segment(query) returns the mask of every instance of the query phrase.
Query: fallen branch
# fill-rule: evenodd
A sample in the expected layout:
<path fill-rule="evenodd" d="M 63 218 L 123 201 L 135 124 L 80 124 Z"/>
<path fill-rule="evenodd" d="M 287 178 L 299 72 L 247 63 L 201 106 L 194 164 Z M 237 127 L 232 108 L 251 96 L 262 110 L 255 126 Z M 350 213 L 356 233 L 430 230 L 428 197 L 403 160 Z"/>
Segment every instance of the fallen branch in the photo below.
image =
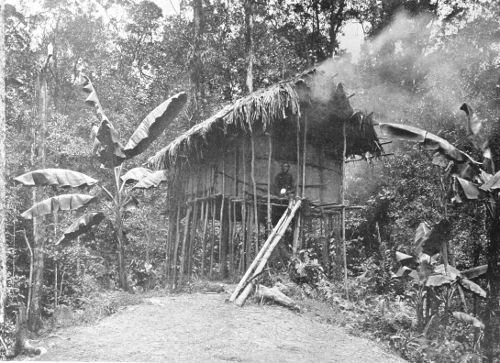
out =
<path fill-rule="evenodd" d="M 283 306 L 287 307 L 293 310 L 299 311 L 300 310 L 296 303 L 290 298 L 284 294 L 279 290 L 277 286 L 272 287 L 274 288 L 269 288 L 263 285 L 258 284 L 254 297 L 261 300 L 268 299 L 266 300 L 271 300 L 276 303 Z"/>

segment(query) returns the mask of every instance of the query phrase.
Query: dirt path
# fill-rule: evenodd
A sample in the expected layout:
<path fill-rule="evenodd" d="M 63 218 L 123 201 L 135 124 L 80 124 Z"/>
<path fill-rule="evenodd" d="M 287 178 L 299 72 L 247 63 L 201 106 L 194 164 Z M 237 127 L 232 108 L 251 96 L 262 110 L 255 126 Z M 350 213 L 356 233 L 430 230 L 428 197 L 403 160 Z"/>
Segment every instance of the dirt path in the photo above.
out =
<path fill-rule="evenodd" d="M 295 313 L 281 307 L 249 305 L 242 309 L 224 302 L 227 294 L 197 294 L 150 298 L 145 303 L 127 308 L 93 326 L 72 327 L 59 330 L 56 337 L 48 338 L 42 342 L 49 351 L 36 359 L 47 361 L 131 361 L 218 362 L 225 361 L 248 362 L 369 362 L 386 363 L 403 361 L 384 352 L 371 341 L 347 335 L 341 328 L 317 321 L 310 317 Z"/>

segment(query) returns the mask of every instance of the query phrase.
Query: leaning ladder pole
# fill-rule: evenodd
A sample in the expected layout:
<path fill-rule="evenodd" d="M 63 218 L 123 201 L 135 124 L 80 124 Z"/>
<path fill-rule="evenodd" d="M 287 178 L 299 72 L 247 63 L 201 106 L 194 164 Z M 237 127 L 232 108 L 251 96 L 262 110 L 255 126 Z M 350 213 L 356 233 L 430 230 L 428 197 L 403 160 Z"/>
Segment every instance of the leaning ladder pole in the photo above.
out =
<path fill-rule="evenodd" d="M 238 297 L 237 305 L 243 305 L 238 303 L 238 301 L 245 300 L 252 287 L 248 288 L 248 280 L 250 276 L 254 277 L 260 273 L 264 267 L 270 255 L 280 240 L 301 204 L 301 200 L 291 201 L 286 211 L 272 231 L 268 238 L 252 263 L 239 283 L 237 287 L 228 301 L 234 302 Z M 238 295 L 242 292 L 239 298 Z M 240 291 L 245 288 L 243 292 Z"/>
<path fill-rule="evenodd" d="M 291 200 L 286 212 L 282 216 L 272 231 L 259 252 L 247 270 L 229 299 L 230 303 L 234 301 L 244 286 L 247 280 L 250 276 L 252 272 L 255 268 L 257 266 L 258 262 L 264 254 L 267 247 L 278 231 L 285 219 L 286 219 L 287 213 L 291 206 L 292 202 Z"/>
<path fill-rule="evenodd" d="M 265 250 L 263 257 L 258 261 L 258 265 L 253 274 L 251 279 L 247 282 L 244 289 L 236 299 L 235 304 L 239 306 L 243 306 L 248 296 L 252 290 L 254 285 L 253 279 L 257 277 L 263 270 L 273 251 L 285 233 L 287 229 L 294 217 L 297 211 L 301 205 L 301 201 L 299 198 L 291 208 L 287 208 L 287 210 L 284 215 L 286 216 L 283 222 L 280 227 L 276 231 L 275 236 L 271 239 L 268 245 L 261 250 Z"/>

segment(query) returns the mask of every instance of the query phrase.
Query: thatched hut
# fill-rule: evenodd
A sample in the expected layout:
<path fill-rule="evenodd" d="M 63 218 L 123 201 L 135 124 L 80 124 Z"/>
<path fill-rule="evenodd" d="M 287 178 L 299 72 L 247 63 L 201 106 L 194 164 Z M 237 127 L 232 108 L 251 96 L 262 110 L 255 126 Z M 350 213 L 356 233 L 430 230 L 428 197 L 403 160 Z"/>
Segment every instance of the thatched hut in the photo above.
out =
<path fill-rule="evenodd" d="M 329 237 L 334 227 L 334 221 L 344 211 L 343 190 L 344 160 L 351 155 L 380 154 L 381 148 L 372 123 L 371 117 L 353 110 L 341 84 L 336 85 L 332 77 L 312 71 L 291 81 L 280 83 L 266 89 L 257 91 L 224 107 L 212 117 L 196 125 L 178 137 L 149 160 L 156 169 L 169 169 L 171 174 L 169 206 L 170 223 L 169 242 L 169 264 L 176 266 L 179 257 L 179 272 L 176 267 L 170 271 L 174 284 L 178 275 L 182 280 L 185 270 L 190 275 L 193 267 L 192 256 L 196 255 L 200 265 L 195 267 L 200 274 L 220 272 L 222 276 L 245 269 L 287 205 L 289 198 L 300 197 L 303 201 L 300 215 L 304 223 L 294 223 L 296 249 L 305 235 L 299 225 L 306 226 L 318 219 L 322 225 L 323 237 Z M 293 187 L 284 194 L 274 184 L 283 162 L 289 163 Z M 329 238 L 325 238 L 327 256 Z"/>

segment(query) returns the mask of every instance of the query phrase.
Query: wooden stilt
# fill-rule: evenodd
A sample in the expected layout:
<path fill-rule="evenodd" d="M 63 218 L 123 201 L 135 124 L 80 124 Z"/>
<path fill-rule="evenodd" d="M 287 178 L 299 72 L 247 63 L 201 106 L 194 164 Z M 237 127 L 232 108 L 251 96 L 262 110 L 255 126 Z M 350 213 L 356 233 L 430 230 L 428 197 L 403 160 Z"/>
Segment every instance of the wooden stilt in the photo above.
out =
<path fill-rule="evenodd" d="M 307 114 L 304 114 L 304 124 L 303 143 L 303 147 L 302 168 L 302 189 L 301 193 L 302 197 L 305 197 L 306 171 L 307 155 L 306 151 L 307 149 L 307 123 L 308 121 Z"/>
<path fill-rule="evenodd" d="M 343 251 L 344 278 L 344 286 L 345 290 L 346 298 L 349 299 L 348 283 L 347 276 L 347 253 L 346 248 L 345 221 L 345 172 L 346 150 L 346 122 L 344 119 L 343 124 L 343 150 L 341 164 L 342 177 L 341 190 L 341 196 L 340 201 L 342 206 L 341 213 L 341 220 Z"/>
<path fill-rule="evenodd" d="M 247 239 L 248 241 L 247 230 L 248 226 L 247 221 L 247 207 L 246 203 L 247 193 L 247 170 L 246 163 L 247 165 L 246 152 L 246 140 L 244 140 L 242 144 L 242 160 L 243 182 L 243 191 L 242 214 L 242 248 L 243 260 L 244 262 L 242 266 L 246 267 L 248 263 L 248 254 L 249 252 L 247 246 Z"/>
<path fill-rule="evenodd" d="M 253 190 L 253 213 L 255 220 L 255 227 L 256 233 L 255 244 L 258 250 L 259 242 L 259 238 L 258 231 L 259 227 L 258 216 L 257 191 L 257 186 L 255 176 L 255 138 L 253 132 L 251 134 L 251 175 Z"/>
<path fill-rule="evenodd" d="M 190 204 L 187 208 L 185 219 L 184 228 L 183 240 L 181 250 L 180 263 L 179 282 L 179 286 L 182 285 L 184 277 L 185 269 L 185 265 L 186 255 L 188 252 L 187 248 L 187 244 L 189 236 L 189 232 L 190 222 L 192 210 L 192 204 Z"/>
<path fill-rule="evenodd" d="M 296 170 L 297 175 L 296 178 L 296 196 L 299 196 L 299 191 L 300 171 L 300 117 L 296 116 L 297 120 L 296 125 L 296 141 L 297 147 L 296 151 L 297 155 Z"/>
<path fill-rule="evenodd" d="M 176 227 L 175 229 L 176 233 L 175 238 L 174 249 L 172 259 L 172 264 L 173 270 L 171 284 L 171 288 L 175 290 L 177 285 L 176 286 L 177 272 L 177 262 L 178 250 L 180 239 L 180 219 L 181 209 L 179 201 L 177 205 L 176 222 Z"/>
<path fill-rule="evenodd" d="M 297 257 L 298 253 L 301 249 L 301 244 L 300 235 L 301 227 L 302 213 L 299 213 L 296 218 L 295 221 L 293 235 L 293 242 L 292 251 L 293 257 Z"/>
<path fill-rule="evenodd" d="M 219 251 L 219 274 L 221 278 L 224 278 L 227 273 L 227 234 L 226 236 L 227 222 L 225 216 L 226 212 L 225 207 L 225 151 L 223 147 L 222 164 L 222 194 L 220 210 L 220 222 Z"/>
<path fill-rule="evenodd" d="M 232 214 L 232 210 L 233 208 L 231 199 L 228 199 L 228 215 L 229 235 L 228 246 L 228 250 L 229 262 L 228 260 L 229 268 L 229 273 L 232 274 L 233 272 L 233 247 L 232 249 L 233 241 L 233 227 L 234 229 Z"/>
<path fill-rule="evenodd" d="M 266 235 L 270 235 L 272 228 L 272 220 L 271 199 L 271 177 L 272 155 L 273 147 L 272 140 L 272 136 L 270 133 L 268 136 L 268 159 L 267 182 L 267 226 Z"/>
<path fill-rule="evenodd" d="M 246 230 L 247 235 L 246 240 L 247 238 L 246 245 L 246 266 L 249 266 L 252 260 L 252 253 L 253 236 L 252 238 L 253 230 L 253 207 L 252 209 L 249 205 L 248 211 L 247 232 Z"/>
<path fill-rule="evenodd" d="M 189 252 L 187 256 L 187 260 L 188 281 L 191 281 L 191 278 L 193 266 L 192 260 L 193 262 L 193 256 L 196 238 L 197 230 L 198 223 L 199 203 L 194 203 L 193 206 L 193 216 L 191 224 L 191 231 L 189 241 Z"/>
<path fill-rule="evenodd" d="M 168 233 L 165 250 L 166 266 L 165 286 L 167 286 L 170 279 L 171 274 L 172 254 L 172 245 L 173 237 L 175 229 L 175 213 L 173 213 L 171 205 L 168 215 L 169 220 L 168 225 Z"/>
<path fill-rule="evenodd" d="M 206 236 L 208 221 L 208 209 L 209 211 L 208 204 L 209 202 L 205 200 L 205 201 L 202 202 L 203 209 L 202 210 L 203 219 L 204 219 L 203 223 L 202 242 L 201 263 L 201 276 L 204 277 L 205 275 L 205 270 L 206 248 Z"/>
<path fill-rule="evenodd" d="M 213 273 L 213 269 L 214 247 L 216 238 L 215 235 L 215 221 L 216 201 L 212 199 L 211 204 L 211 218 L 212 216 L 211 223 L 211 242 L 210 255 L 209 274 L 209 278 L 212 279 Z"/>

